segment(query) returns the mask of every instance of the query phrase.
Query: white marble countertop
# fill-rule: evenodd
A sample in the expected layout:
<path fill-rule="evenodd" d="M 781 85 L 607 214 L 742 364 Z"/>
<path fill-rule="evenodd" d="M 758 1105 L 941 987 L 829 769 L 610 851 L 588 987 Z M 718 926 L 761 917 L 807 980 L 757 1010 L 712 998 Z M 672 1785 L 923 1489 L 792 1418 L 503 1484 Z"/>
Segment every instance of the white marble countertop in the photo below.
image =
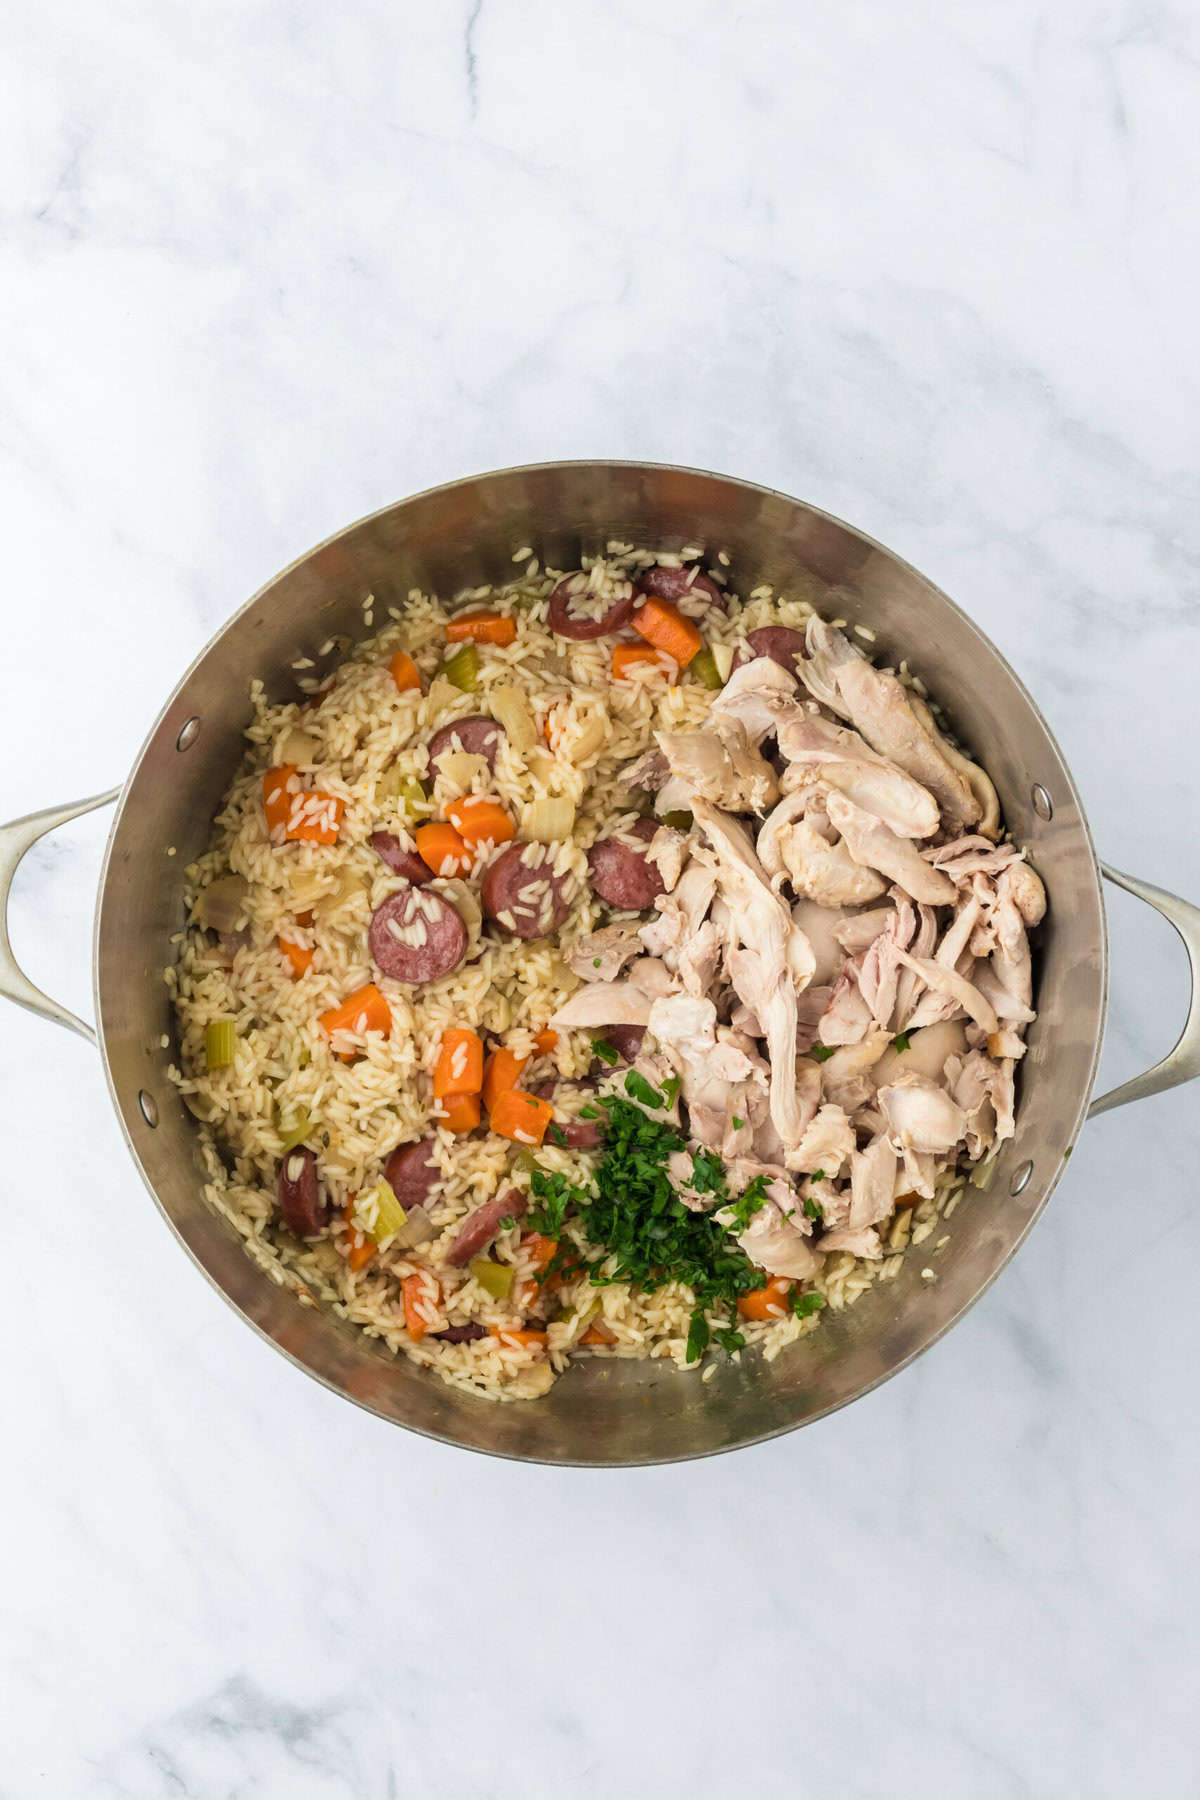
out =
<path fill-rule="evenodd" d="M 489 0 L 172 8 L 139 0 L 65 12 L 25 1 L 8 12 L 3 188 L 5 809 L 9 817 L 119 781 L 161 700 L 199 644 L 266 576 L 343 522 L 418 488 L 485 467 L 578 454 L 657 458 L 731 471 L 806 497 L 887 541 L 961 601 L 1018 667 L 1059 734 L 1108 859 L 1200 898 L 1194 751 L 1200 642 L 1195 312 L 1200 28 L 1187 9 L 772 0 Z M 0 1608 L 0 1789 L 6 1795 L 373 1800 L 412 1795 L 708 1797 L 757 1782 L 815 1797 L 1195 1796 L 1200 1786 L 1196 1728 L 1198 1093 L 1183 1090 L 1091 1125 L 1045 1218 L 1006 1275 L 946 1341 L 897 1380 L 810 1431 L 709 1464 L 620 1475 L 510 1467 L 415 1440 L 334 1399 L 258 1341 L 194 1272 L 154 1213 L 120 1141 L 92 1051 L 12 1011 L 0 1017 L 6 1179 L 4 1608 Z M 20 874 L 12 927 L 33 976 L 86 1010 L 89 919 L 104 823 L 92 820 L 41 846 Z M 1166 925 L 1118 895 L 1106 1085 L 1161 1054 L 1183 1014 L 1184 960 Z"/>

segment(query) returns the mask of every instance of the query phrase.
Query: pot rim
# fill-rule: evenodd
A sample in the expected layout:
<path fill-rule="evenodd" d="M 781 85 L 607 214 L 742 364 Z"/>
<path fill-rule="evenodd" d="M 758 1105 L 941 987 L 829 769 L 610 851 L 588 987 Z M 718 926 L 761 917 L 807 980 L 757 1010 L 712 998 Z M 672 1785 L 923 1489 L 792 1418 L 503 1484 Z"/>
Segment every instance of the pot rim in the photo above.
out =
<path fill-rule="evenodd" d="M 125 778 L 115 807 L 99 875 L 93 932 L 92 981 L 97 1040 L 112 1105 L 129 1153 L 163 1221 L 195 1267 L 241 1321 L 277 1353 L 332 1394 L 389 1423 L 451 1448 L 515 1463 L 551 1467 L 631 1469 L 657 1467 L 700 1460 L 766 1443 L 818 1422 L 867 1395 L 910 1366 L 941 1340 L 987 1292 L 1016 1254 L 1043 1213 L 1063 1173 L 1087 1116 L 1100 1058 L 1107 1014 L 1109 967 L 1107 919 L 1100 865 L 1085 809 L 1068 762 L 1035 700 L 1006 658 L 970 616 L 935 583 L 886 544 L 838 516 L 782 490 L 696 466 L 625 458 L 566 458 L 485 470 L 428 487 L 364 514 L 308 548 L 265 582 L 219 626 L 187 665 L 156 714 Z M 485 480 L 568 470 L 623 469 L 695 476 L 797 506 L 848 534 L 903 569 L 936 594 L 1002 668 L 1057 756 L 1080 826 L 1100 920 L 1097 1034 L 1064 1151 L 1048 1177 L 1039 1203 L 1008 1243 L 999 1261 L 963 1303 L 924 1342 L 848 1396 L 838 1398 L 805 1416 L 727 1443 L 661 1456 L 589 1459 L 518 1453 L 462 1440 L 453 1434 L 395 1418 L 365 1397 L 356 1396 L 284 1345 L 239 1305 L 183 1236 L 147 1173 L 129 1129 L 110 1064 L 101 1004 L 100 967 L 100 925 L 113 854 L 131 791 L 151 743 L 192 676 L 231 627 L 287 575 L 356 530 L 413 503 Z"/>

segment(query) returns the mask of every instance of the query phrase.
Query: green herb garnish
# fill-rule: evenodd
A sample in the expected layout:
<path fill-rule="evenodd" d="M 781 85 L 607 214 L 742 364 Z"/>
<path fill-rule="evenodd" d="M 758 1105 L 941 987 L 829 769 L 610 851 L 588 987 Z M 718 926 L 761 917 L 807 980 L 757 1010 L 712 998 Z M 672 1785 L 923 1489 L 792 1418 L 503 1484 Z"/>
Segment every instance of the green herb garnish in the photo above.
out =
<path fill-rule="evenodd" d="M 899 1052 L 905 1052 L 910 1048 L 911 1042 L 910 1035 L 907 1031 L 903 1031 L 896 1036 L 892 1041 L 893 1047 Z"/>
<path fill-rule="evenodd" d="M 667 1105 L 673 1105 L 680 1088 L 680 1077 L 672 1076 L 664 1080 L 661 1091 L 663 1098 Z"/>
<path fill-rule="evenodd" d="M 744 1127 L 744 1121 L 740 1118 L 734 1115 L 731 1120 L 732 1126 L 735 1131 L 739 1131 Z"/>
<path fill-rule="evenodd" d="M 759 1175 L 752 1179 L 741 1194 L 731 1204 L 729 1209 L 733 1220 L 732 1228 L 738 1235 L 747 1230 L 754 1215 L 761 1210 L 767 1199 L 766 1190 L 767 1181 L 765 1176 Z"/>
<path fill-rule="evenodd" d="M 619 1052 L 613 1044 L 601 1038 L 593 1038 L 591 1042 L 592 1051 L 601 1061 L 610 1066 L 616 1064 L 619 1059 Z"/>
<path fill-rule="evenodd" d="M 624 1083 L 626 1091 L 643 1105 L 656 1109 L 661 1108 L 663 1104 L 663 1095 L 651 1085 L 639 1071 L 632 1069 L 627 1072 Z"/>
<path fill-rule="evenodd" d="M 794 1287 L 789 1298 L 793 1312 L 800 1318 L 808 1317 L 822 1309 L 825 1303 L 824 1295 L 816 1291 L 802 1293 Z"/>
<path fill-rule="evenodd" d="M 822 1063 L 833 1056 L 835 1047 L 822 1045 L 814 1045 L 810 1052 L 812 1056 L 818 1063 Z"/>
<path fill-rule="evenodd" d="M 815 1221 L 824 1222 L 824 1212 L 820 1204 L 811 1197 L 806 1197 L 803 1202 L 803 1209 L 807 1217 Z"/>

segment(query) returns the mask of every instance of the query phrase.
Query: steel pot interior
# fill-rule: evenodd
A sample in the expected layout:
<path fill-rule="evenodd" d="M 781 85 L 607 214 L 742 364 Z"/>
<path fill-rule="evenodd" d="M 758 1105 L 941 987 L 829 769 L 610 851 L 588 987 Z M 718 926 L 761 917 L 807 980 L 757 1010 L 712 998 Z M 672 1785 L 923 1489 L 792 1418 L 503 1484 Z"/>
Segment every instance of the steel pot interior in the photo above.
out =
<path fill-rule="evenodd" d="M 458 481 L 390 507 L 341 532 L 285 570 L 234 616 L 188 671 L 156 722 L 121 798 L 106 857 L 96 929 L 95 979 L 98 1028 L 114 1101 L 146 1184 L 191 1256 L 248 1322 L 323 1383 L 390 1420 L 448 1442 L 508 1457 L 556 1463 L 629 1465 L 696 1457 L 760 1440 L 808 1422 L 862 1394 L 929 1346 L 988 1286 L 1040 1213 L 1081 1124 L 1098 1057 L 1107 974 L 1100 876 L 1078 796 L 1052 736 L 1029 696 L 990 642 L 939 590 L 880 545 L 814 508 L 750 484 L 687 469 L 640 464 L 576 462 L 515 469 Z M 170 938 L 183 924 L 179 871 L 205 847 L 216 806 L 241 757 L 252 675 L 283 695 L 294 681 L 290 665 L 339 634 L 363 635 L 363 596 L 373 593 L 376 624 L 415 587 L 444 591 L 511 578 L 513 548 L 531 543 L 548 564 L 568 568 L 612 538 L 677 549 L 693 541 L 728 550 L 742 590 L 764 579 L 785 590 L 804 575 L 849 591 L 829 606 L 874 629 L 882 661 L 908 657 L 996 784 L 1012 834 L 1028 846 L 1049 891 L 1049 914 L 1038 944 L 1038 1017 L 1020 1076 L 1016 1136 L 1001 1155 L 988 1193 L 967 1189 L 929 1282 L 919 1250 L 900 1271 L 769 1365 L 753 1354 L 736 1366 L 721 1360 L 709 1381 L 654 1363 L 589 1361 L 534 1403 L 494 1405 L 454 1391 L 324 1311 L 306 1307 L 251 1263 L 232 1228 L 203 1202 L 195 1125 L 165 1075 L 174 1028 L 161 969 L 174 958 Z M 1034 805 L 1034 783 L 1051 799 L 1049 820 Z"/>

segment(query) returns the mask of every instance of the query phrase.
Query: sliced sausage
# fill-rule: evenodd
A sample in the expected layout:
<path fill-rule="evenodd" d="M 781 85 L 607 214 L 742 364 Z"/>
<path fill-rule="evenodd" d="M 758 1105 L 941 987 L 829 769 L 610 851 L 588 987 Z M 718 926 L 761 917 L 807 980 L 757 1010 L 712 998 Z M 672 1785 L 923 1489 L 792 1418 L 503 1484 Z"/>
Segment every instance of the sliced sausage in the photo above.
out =
<path fill-rule="evenodd" d="M 434 1189 L 441 1180 L 441 1171 L 432 1154 L 433 1139 L 427 1138 L 397 1147 L 388 1157 L 384 1171 L 385 1178 L 400 1204 L 406 1212 L 415 1207 L 425 1207 Z"/>
<path fill-rule="evenodd" d="M 806 657 L 807 653 L 805 636 L 802 632 L 781 626 L 761 627 L 747 635 L 747 644 L 755 657 L 767 657 L 794 677 L 797 673 L 796 659 Z"/>
<path fill-rule="evenodd" d="M 386 899 L 373 915 L 368 932 L 369 951 L 378 968 L 393 979 L 408 984 L 428 983 L 449 974 L 463 961 L 468 945 L 467 927 L 458 911 L 442 893 L 408 886 Z"/>
<path fill-rule="evenodd" d="M 473 715 L 455 721 L 438 729 L 430 740 L 428 748 L 429 766 L 435 768 L 441 756 L 456 751 L 483 756 L 493 771 L 503 730 L 497 721 L 484 715 Z"/>
<path fill-rule="evenodd" d="M 639 576 L 638 584 L 642 592 L 673 603 L 683 602 L 685 611 L 695 610 L 686 604 L 691 599 L 702 599 L 708 604 L 726 612 L 728 608 L 728 598 L 721 588 L 707 575 L 691 567 L 675 567 L 654 565 Z"/>
<path fill-rule="evenodd" d="M 482 906 L 487 915 L 519 938 L 529 939 L 547 935 L 559 927 L 569 912 L 573 882 L 569 874 L 554 872 L 555 846 L 514 841 L 486 866 L 481 885 Z"/>
<path fill-rule="evenodd" d="M 278 1185 L 278 1201 L 285 1225 L 298 1238 L 310 1238 L 318 1234 L 327 1220 L 327 1206 L 319 1182 L 316 1152 L 309 1147 L 300 1147 L 287 1153 L 280 1166 Z"/>
<path fill-rule="evenodd" d="M 463 1324 L 453 1325 L 443 1331 L 433 1334 L 437 1340 L 453 1344 L 478 1341 L 490 1336 L 487 1328 L 475 1321 Z"/>
<path fill-rule="evenodd" d="M 598 840 L 587 853 L 592 890 L 610 905 L 621 910 L 640 911 L 648 909 L 656 897 L 667 890 L 659 867 L 625 839 L 632 837 L 650 843 L 658 827 L 652 819 L 638 819 L 627 833 Z"/>
<path fill-rule="evenodd" d="M 520 1218 L 527 1209 L 527 1197 L 513 1187 L 475 1209 L 462 1224 L 446 1255 L 446 1261 L 453 1266 L 464 1266 L 492 1242 L 500 1229 L 501 1221 L 507 1217 Z"/>
<path fill-rule="evenodd" d="M 599 597 L 590 595 L 587 590 L 588 578 L 586 572 L 576 571 L 559 582 L 551 595 L 548 611 L 548 622 L 551 630 L 560 635 L 577 640 L 591 640 L 615 633 L 628 623 L 638 597 L 632 582 L 621 584 L 629 590 L 607 604 Z"/>
<path fill-rule="evenodd" d="M 406 849 L 394 834 L 384 831 L 375 831 L 369 840 L 371 846 L 390 870 L 417 885 L 423 885 L 432 878 L 432 871 L 414 849 Z"/>
<path fill-rule="evenodd" d="M 601 1040 L 613 1046 L 625 1063 L 632 1063 L 640 1052 L 645 1035 L 645 1027 L 629 1024 L 614 1024 L 597 1031 L 597 1035 Z"/>

